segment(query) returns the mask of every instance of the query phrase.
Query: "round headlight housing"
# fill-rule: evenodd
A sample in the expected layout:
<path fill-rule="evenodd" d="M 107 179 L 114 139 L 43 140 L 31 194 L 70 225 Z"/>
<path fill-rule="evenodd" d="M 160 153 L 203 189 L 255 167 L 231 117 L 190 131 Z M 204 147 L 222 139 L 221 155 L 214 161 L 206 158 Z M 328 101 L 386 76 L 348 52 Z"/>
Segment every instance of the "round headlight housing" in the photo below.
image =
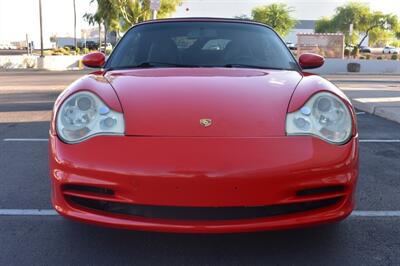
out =
<path fill-rule="evenodd" d="M 328 142 L 336 144 L 342 144 L 348 141 L 352 133 L 352 120 L 350 112 L 348 108 L 340 98 L 329 92 L 320 92 L 311 97 L 304 106 L 297 111 L 287 114 L 286 123 L 286 131 L 288 135 L 314 135 Z"/>
<path fill-rule="evenodd" d="M 94 135 L 123 135 L 125 126 L 123 114 L 112 110 L 96 95 L 87 91 L 82 91 L 69 96 L 62 104 L 58 111 L 56 122 L 57 134 L 64 142 L 71 143 L 75 143 L 80 142 Z"/>

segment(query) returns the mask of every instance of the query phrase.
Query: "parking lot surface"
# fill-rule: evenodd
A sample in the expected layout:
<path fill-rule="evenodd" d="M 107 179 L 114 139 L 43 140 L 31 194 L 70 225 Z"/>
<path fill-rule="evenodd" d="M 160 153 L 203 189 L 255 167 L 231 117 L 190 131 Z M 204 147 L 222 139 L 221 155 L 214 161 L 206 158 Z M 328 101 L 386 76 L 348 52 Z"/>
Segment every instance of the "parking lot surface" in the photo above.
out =
<path fill-rule="evenodd" d="M 54 100 L 64 87 L 82 74 L 81 72 L 0 72 L 0 265 L 61 265 L 84 264 L 109 265 L 115 264 L 146 265 L 217 265 L 230 265 L 400 265 L 400 124 L 362 112 L 357 113 L 360 136 L 360 173 L 357 191 L 357 210 L 347 219 L 340 223 L 313 228 L 272 232 L 212 235 L 176 234 L 125 231 L 91 226 L 68 221 L 51 212 L 40 215 L 40 210 L 51 210 L 47 155 L 47 139 L 50 114 Z M 329 77 L 340 85 L 365 86 L 366 82 L 360 78 Z M 366 86 L 375 86 L 372 81 Z M 11 215 L 10 210 L 17 212 Z"/>

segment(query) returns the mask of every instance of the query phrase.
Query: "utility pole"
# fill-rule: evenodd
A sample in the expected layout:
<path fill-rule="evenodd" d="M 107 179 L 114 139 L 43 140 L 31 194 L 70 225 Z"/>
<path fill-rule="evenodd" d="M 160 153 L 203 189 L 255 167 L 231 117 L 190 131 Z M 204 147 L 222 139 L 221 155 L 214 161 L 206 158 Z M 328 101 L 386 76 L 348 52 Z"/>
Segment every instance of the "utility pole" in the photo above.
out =
<path fill-rule="evenodd" d="M 161 5 L 160 0 L 150 0 L 150 8 L 152 12 L 152 18 L 153 20 L 157 19 L 157 12 L 160 8 Z"/>
<path fill-rule="evenodd" d="M 30 53 L 30 49 L 29 46 L 30 46 L 29 42 L 28 33 L 26 33 L 26 41 L 27 49 L 27 53 L 28 55 L 32 54 Z"/>
<path fill-rule="evenodd" d="M 43 35 L 42 18 L 42 2 L 43 1 L 39 0 L 39 8 L 40 24 L 40 41 L 41 49 L 41 53 L 40 57 L 44 57 L 43 42 Z"/>
<path fill-rule="evenodd" d="M 77 25 L 76 20 L 76 4 L 75 2 L 77 1 L 73 0 L 74 16 L 74 41 L 75 51 L 77 47 L 77 42 L 76 29 Z"/>
<path fill-rule="evenodd" d="M 157 10 L 153 9 L 155 10 L 152 10 L 152 20 L 158 19 L 157 18 Z"/>

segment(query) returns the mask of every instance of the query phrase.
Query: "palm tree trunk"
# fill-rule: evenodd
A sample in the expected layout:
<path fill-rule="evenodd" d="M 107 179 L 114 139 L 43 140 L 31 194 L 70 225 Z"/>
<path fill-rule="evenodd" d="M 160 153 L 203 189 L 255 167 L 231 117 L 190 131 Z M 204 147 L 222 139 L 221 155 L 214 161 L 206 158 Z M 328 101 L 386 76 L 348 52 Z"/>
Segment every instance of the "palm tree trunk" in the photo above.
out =
<path fill-rule="evenodd" d="M 99 26 L 99 30 L 98 45 L 99 45 L 98 48 L 99 50 L 101 43 L 101 24 L 99 21 L 98 26 Z"/>
<path fill-rule="evenodd" d="M 105 23 L 104 25 L 104 42 L 105 46 L 107 42 L 107 27 Z"/>

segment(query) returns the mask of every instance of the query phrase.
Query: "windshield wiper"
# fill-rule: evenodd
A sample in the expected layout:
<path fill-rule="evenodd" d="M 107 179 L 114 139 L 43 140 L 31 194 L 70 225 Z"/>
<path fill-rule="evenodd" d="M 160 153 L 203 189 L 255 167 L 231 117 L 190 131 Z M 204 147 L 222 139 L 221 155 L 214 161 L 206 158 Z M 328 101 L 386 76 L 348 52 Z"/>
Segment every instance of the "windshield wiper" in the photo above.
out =
<path fill-rule="evenodd" d="M 163 62 L 145 61 L 147 62 L 143 62 L 137 65 L 123 66 L 119 66 L 107 68 L 106 71 L 118 70 L 122 69 L 141 68 L 147 68 L 166 67 L 183 67 L 187 68 L 196 67 L 200 67 L 197 65 L 193 65 L 181 64 L 175 63 Z"/>
<path fill-rule="evenodd" d="M 135 67 L 141 68 L 145 68 L 150 67 L 148 68 L 155 67 L 163 66 L 176 67 L 200 67 L 197 65 L 181 64 L 177 63 L 161 62 L 149 61 L 147 62 L 143 62 Z"/>
<path fill-rule="evenodd" d="M 223 65 L 223 67 L 230 68 L 251 68 L 264 69 L 281 70 L 294 70 L 292 69 L 283 68 L 275 67 L 271 67 L 265 66 L 253 65 L 237 63 L 230 63 L 232 64 L 227 64 Z"/>

